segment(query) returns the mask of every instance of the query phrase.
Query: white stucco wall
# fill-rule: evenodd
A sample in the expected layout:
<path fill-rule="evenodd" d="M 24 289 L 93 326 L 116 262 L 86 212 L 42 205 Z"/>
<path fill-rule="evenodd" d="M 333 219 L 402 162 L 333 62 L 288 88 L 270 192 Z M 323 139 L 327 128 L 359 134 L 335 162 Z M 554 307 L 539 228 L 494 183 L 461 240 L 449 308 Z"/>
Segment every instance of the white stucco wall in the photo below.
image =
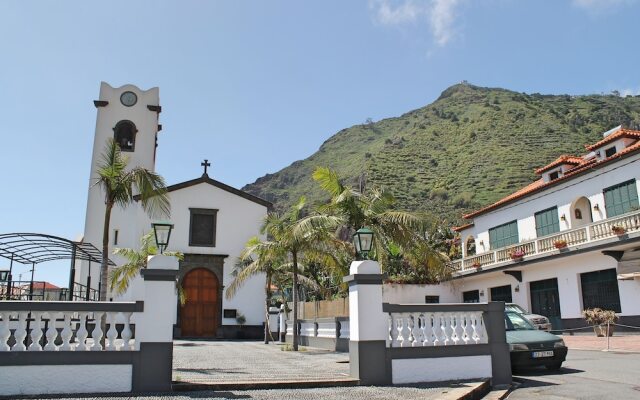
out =
<path fill-rule="evenodd" d="M 425 382 L 432 382 L 469 379 L 488 378 L 492 376 L 491 355 L 485 355 L 483 356 L 447 357 L 416 359 L 395 359 L 391 361 L 392 367 L 392 384 L 403 384 Z"/>
<path fill-rule="evenodd" d="M 132 388 L 132 365 L 41 365 L 37 366 L 0 366 L 0 382 L 0 396 L 61 394 L 70 393 L 93 393 L 130 392 Z"/>
<path fill-rule="evenodd" d="M 474 290 L 484 291 L 484 296 L 479 297 L 481 302 L 490 301 L 490 288 L 507 285 L 511 285 L 513 301 L 531 312 L 531 304 L 529 290 L 530 282 L 553 278 L 557 278 L 561 317 L 565 319 L 570 318 L 582 318 L 583 303 L 582 299 L 580 273 L 616 268 L 617 262 L 611 257 L 603 255 L 598 252 L 591 252 L 556 259 L 523 267 L 514 267 L 514 269 L 522 271 L 524 281 L 519 283 L 516 279 L 500 271 L 468 277 L 459 280 L 457 301 L 462 301 L 462 292 Z M 621 315 L 640 315 L 640 304 L 637 300 L 640 296 L 640 280 L 619 280 L 618 285 L 621 304 Z M 515 291 L 515 286 L 519 286 L 519 292 Z"/>
<path fill-rule="evenodd" d="M 459 296 L 456 288 L 458 283 L 454 282 L 450 282 L 437 285 L 422 285 L 400 284 L 383 284 L 383 302 L 394 304 L 414 303 L 425 304 L 425 296 L 439 296 L 440 303 L 452 303 L 459 302 Z"/>
<path fill-rule="evenodd" d="M 543 191 L 523 198 L 517 201 L 473 218 L 474 226 L 461 232 L 462 243 L 466 243 L 466 239 L 470 236 L 476 238 L 476 250 L 479 254 L 490 250 L 489 239 L 489 229 L 514 220 L 518 220 L 518 231 L 520 242 L 536 238 L 535 213 L 552 207 L 557 206 L 559 217 L 565 215 L 566 221 L 559 220 L 561 231 L 572 228 L 570 206 L 575 200 L 583 196 L 588 198 L 591 203 L 591 211 L 594 223 L 606 218 L 603 189 L 632 179 L 640 180 L 640 153 L 618 161 L 580 176 L 550 187 Z M 599 211 L 593 210 L 596 203 L 599 207 Z M 639 191 L 640 187 L 636 181 L 636 186 Z"/>

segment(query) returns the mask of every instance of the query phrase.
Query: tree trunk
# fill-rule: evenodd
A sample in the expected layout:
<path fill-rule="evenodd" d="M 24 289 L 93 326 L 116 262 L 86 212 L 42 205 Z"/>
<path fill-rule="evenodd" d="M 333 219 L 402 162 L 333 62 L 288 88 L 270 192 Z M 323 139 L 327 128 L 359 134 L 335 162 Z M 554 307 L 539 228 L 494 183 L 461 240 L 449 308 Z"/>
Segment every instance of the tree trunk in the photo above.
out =
<path fill-rule="evenodd" d="M 267 273 L 266 282 L 265 295 L 266 293 L 265 306 L 265 318 L 264 343 L 269 345 L 269 338 L 271 334 L 270 329 L 270 320 L 269 307 L 271 295 L 271 289 L 270 291 L 271 281 L 271 277 L 269 273 Z"/>
<path fill-rule="evenodd" d="M 297 294 L 298 288 L 298 273 L 297 256 L 297 252 L 292 252 L 293 260 L 293 316 L 293 351 L 298 351 L 298 333 L 298 298 Z"/>
<path fill-rule="evenodd" d="M 113 204 L 107 201 L 105 212 L 103 232 L 102 251 L 102 258 L 100 274 L 100 301 L 106 301 L 107 299 L 108 272 L 109 264 L 108 266 L 109 254 L 108 250 L 109 242 L 110 218 Z"/>

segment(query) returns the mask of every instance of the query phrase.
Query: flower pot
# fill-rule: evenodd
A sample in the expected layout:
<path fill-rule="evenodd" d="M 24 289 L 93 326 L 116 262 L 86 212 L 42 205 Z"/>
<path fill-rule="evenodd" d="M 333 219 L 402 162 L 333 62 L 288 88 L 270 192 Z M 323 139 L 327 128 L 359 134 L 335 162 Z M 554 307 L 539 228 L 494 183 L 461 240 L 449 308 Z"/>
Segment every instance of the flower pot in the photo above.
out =
<path fill-rule="evenodd" d="M 608 325 L 605 324 L 601 325 L 593 325 L 594 331 L 597 337 L 606 337 L 607 335 L 607 326 Z M 614 330 L 615 325 L 609 325 L 609 336 L 613 336 Z"/>
<path fill-rule="evenodd" d="M 512 256 L 511 258 L 514 262 L 518 262 L 522 261 L 524 256 Z"/>
<path fill-rule="evenodd" d="M 555 248 L 560 250 L 563 249 L 567 248 L 567 243 L 565 242 L 563 243 L 554 243 Z"/>

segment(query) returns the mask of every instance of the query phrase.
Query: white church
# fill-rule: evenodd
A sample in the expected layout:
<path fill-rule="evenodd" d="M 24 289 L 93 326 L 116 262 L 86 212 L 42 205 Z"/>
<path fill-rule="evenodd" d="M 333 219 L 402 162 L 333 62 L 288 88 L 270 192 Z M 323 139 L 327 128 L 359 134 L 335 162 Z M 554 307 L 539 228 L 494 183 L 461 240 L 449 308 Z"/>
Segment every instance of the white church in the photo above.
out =
<path fill-rule="evenodd" d="M 177 316 L 173 335 L 180 337 L 234 338 L 240 330 L 247 337 L 261 337 L 264 318 L 265 276 L 256 276 L 247 281 L 232 299 L 225 299 L 224 289 L 233 279 L 232 273 L 235 262 L 246 243 L 252 236 L 260 236 L 260 225 L 271 206 L 269 202 L 210 178 L 207 171 L 208 163 L 205 159 L 203 173 L 195 179 L 167 186 L 171 207 L 170 222 L 174 225 L 168 250 L 184 253 L 184 259 L 180 262 L 179 279 L 187 296 L 187 304 L 166 311 Z M 144 91 L 131 84 L 115 88 L 102 81 L 99 97 L 94 103 L 97 109 L 97 115 L 84 234 L 83 241 L 95 244 L 101 243 L 104 223 L 104 195 L 99 186 L 95 186 L 96 168 L 108 138 L 114 138 L 120 145 L 122 152 L 129 157 L 129 167 L 142 167 L 154 172 L 158 137 L 161 127 L 158 120 L 161 110 L 158 87 Z M 114 248 L 139 248 L 141 237 L 151 231 L 151 220 L 137 203 L 123 209 L 115 206 L 111 217 L 109 250 L 111 259 L 118 265 L 122 265 L 126 260 L 112 254 Z M 92 288 L 98 290 L 101 266 L 84 262 L 76 273 L 75 281 L 84 284 L 89 281 Z M 240 315 L 246 318 L 245 326 L 239 326 L 237 319 Z M 126 293 L 121 297 L 107 296 L 115 300 L 129 300 Z"/>

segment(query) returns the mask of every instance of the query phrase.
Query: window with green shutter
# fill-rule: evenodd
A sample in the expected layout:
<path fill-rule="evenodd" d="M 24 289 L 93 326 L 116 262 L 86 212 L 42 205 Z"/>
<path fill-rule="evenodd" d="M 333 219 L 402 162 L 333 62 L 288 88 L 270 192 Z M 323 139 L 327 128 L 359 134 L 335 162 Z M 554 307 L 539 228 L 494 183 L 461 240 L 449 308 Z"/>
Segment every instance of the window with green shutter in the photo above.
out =
<path fill-rule="evenodd" d="M 594 308 L 596 307 L 617 312 L 621 312 L 617 275 L 616 268 L 597 271 L 581 274 L 581 285 L 583 301 L 583 309 Z"/>
<path fill-rule="evenodd" d="M 609 218 L 632 211 L 638 208 L 639 204 L 638 197 L 638 193 L 635 180 L 631 180 L 617 185 L 606 188 L 603 191 L 604 195 L 606 212 L 607 218 Z"/>
<path fill-rule="evenodd" d="M 557 207 L 553 207 L 548 209 L 535 213 L 535 218 L 537 237 L 540 237 L 556 233 L 560 231 L 558 214 Z"/>
<path fill-rule="evenodd" d="M 517 221 L 513 221 L 508 223 L 489 229 L 490 243 L 490 248 L 494 249 L 503 247 L 519 243 L 519 238 L 517 225 Z"/>

